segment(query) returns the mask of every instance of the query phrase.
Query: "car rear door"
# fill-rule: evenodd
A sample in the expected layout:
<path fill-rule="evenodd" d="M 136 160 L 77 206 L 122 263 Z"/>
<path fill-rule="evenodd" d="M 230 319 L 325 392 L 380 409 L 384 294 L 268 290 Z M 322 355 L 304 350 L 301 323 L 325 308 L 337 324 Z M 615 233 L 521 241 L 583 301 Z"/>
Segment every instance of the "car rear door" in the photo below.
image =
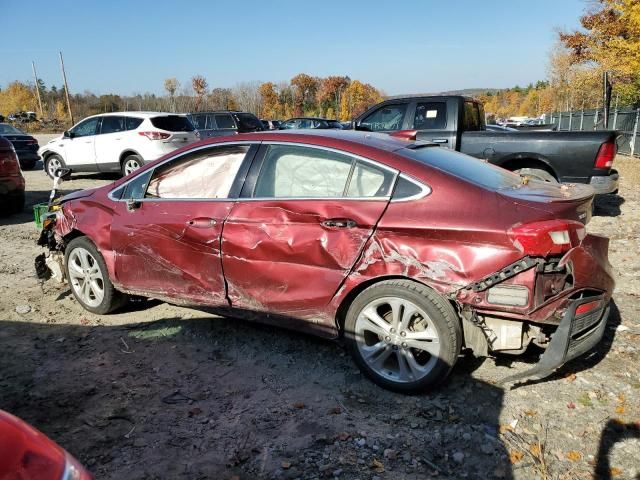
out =
<path fill-rule="evenodd" d="M 99 133 L 95 138 L 95 153 L 97 166 L 100 171 L 120 171 L 119 156 L 123 149 L 123 135 L 126 130 L 125 117 L 113 115 L 106 115 L 102 117 Z"/>
<path fill-rule="evenodd" d="M 295 318 L 317 318 L 337 291 L 362 251 L 387 205 L 397 171 L 358 157 L 331 149 L 286 143 L 271 142 L 262 146 L 243 189 L 242 197 L 233 207 L 225 223 L 223 234 L 222 261 L 228 288 L 228 295 L 233 307 L 255 311 L 264 311 Z"/>
<path fill-rule="evenodd" d="M 224 221 L 234 205 L 250 162 L 257 149 L 257 144 L 238 143 L 198 148 L 180 155 L 136 176 L 116 193 L 117 200 L 111 230 L 111 241 L 114 254 L 116 284 L 125 291 L 163 298 L 171 298 L 193 303 L 212 305 L 226 305 L 226 293 L 220 258 L 221 234 Z"/>

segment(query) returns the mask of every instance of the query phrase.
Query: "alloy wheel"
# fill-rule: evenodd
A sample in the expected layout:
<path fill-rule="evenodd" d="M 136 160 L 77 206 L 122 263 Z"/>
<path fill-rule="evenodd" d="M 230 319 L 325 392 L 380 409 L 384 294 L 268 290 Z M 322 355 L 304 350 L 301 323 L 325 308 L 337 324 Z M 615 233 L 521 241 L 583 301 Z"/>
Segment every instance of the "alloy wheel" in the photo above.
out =
<path fill-rule="evenodd" d="M 104 279 L 99 264 L 91 253 L 84 248 L 78 247 L 71 252 L 68 259 L 69 264 L 68 269 L 71 284 L 77 296 L 87 305 L 94 308 L 100 305 L 104 298 Z"/>

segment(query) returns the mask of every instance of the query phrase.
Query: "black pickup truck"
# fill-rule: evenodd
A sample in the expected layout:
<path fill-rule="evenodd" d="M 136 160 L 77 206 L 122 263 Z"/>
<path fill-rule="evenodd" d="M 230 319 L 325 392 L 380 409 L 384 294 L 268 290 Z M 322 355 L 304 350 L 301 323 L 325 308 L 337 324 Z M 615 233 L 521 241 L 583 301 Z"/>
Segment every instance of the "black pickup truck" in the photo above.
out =
<path fill-rule="evenodd" d="M 611 167 L 617 151 L 616 141 L 618 134 L 614 131 L 572 132 L 533 131 L 499 132 L 486 130 L 483 105 L 474 99 L 462 96 L 427 96 L 389 99 L 372 107 L 354 121 L 354 129 L 381 132 L 416 131 L 416 139 L 437 143 L 530 177 L 552 182 L 591 184 L 597 194 L 616 193 L 618 188 L 618 172 Z"/>

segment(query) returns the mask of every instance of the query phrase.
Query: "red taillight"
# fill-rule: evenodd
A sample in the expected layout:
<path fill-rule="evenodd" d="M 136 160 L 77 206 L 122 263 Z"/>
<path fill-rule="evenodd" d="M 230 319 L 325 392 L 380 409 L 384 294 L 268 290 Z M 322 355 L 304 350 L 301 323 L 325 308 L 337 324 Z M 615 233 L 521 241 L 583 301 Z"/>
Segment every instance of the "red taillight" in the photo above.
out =
<path fill-rule="evenodd" d="M 32 145 L 37 144 L 37 141 L 34 139 L 28 139 L 30 140 L 26 140 L 25 144 L 28 145 Z"/>
<path fill-rule="evenodd" d="M 611 168 L 612 165 L 617 152 L 617 145 L 613 141 L 608 143 L 603 143 L 600 147 L 595 162 L 595 168 L 602 168 L 604 169 Z"/>
<path fill-rule="evenodd" d="M 584 314 L 599 307 L 600 307 L 601 302 L 598 300 L 579 305 L 576 309 L 576 315 L 579 315 Z"/>
<path fill-rule="evenodd" d="M 154 131 L 142 131 L 137 133 L 142 136 L 146 136 L 145 137 L 151 140 L 163 140 L 168 138 L 171 136 L 169 133 Z"/>
<path fill-rule="evenodd" d="M 550 220 L 518 225 L 514 227 L 508 232 L 511 239 L 515 246 L 524 253 L 528 255 L 545 257 L 549 255 L 560 254 L 565 253 L 573 247 L 579 245 L 586 234 L 585 226 L 582 223 L 568 220 Z"/>
<path fill-rule="evenodd" d="M 14 151 L 12 150 L 6 150 L 4 151 L 0 150 L 0 173 L 8 175 L 16 175 L 20 174 L 20 167 L 18 159 Z"/>

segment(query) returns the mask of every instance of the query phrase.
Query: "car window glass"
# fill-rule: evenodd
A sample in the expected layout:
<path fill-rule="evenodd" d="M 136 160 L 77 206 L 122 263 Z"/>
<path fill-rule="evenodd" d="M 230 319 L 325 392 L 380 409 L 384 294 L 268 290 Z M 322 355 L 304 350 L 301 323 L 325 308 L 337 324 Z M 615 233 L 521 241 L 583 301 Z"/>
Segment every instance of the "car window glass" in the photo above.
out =
<path fill-rule="evenodd" d="M 125 130 L 124 125 L 124 118 L 119 116 L 106 116 L 102 118 L 101 130 L 101 134 L 106 134 L 120 132 Z"/>
<path fill-rule="evenodd" d="M 71 131 L 75 137 L 82 137 L 86 136 L 95 135 L 97 126 L 99 119 L 98 117 L 94 117 L 86 120 L 82 122 L 75 127 Z"/>
<path fill-rule="evenodd" d="M 347 192 L 347 197 L 383 197 L 389 195 L 393 180 L 395 176 L 392 172 L 385 170 L 359 160 L 356 164 L 350 179 L 349 186 Z"/>
<path fill-rule="evenodd" d="M 477 131 L 481 129 L 480 124 L 479 111 L 473 102 L 465 102 L 464 105 L 463 131 Z"/>
<path fill-rule="evenodd" d="M 152 170 L 149 170 L 144 173 L 137 176 L 126 185 L 124 190 L 120 198 L 124 200 L 133 199 L 135 200 L 143 198 L 152 172 Z"/>
<path fill-rule="evenodd" d="M 143 119 L 142 118 L 132 117 L 125 117 L 125 124 L 126 130 L 134 130 L 140 126 L 143 121 Z"/>
<path fill-rule="evenodd" d="M 221 129 L 235 129 L 235 124 L 231 116 L 232 115 L 225 114 L 221 114 L 223 115 L 215 115 L 215 120 L 218 128 Z"/>
<path fill-rule="evenodd" d="M 254 130 L 262 128 L 262 124 L 260 120 L 252 114 L 244 113 L 240 113 L 234 115 L 239 127 L 244 130 Z"/>
<path fill-rule="evenodd" d="M 189 132 L 194 131 L 194 127 L 187 117 L 178 115 L 168 115 L 166 116 L 162 116 L 151 118 L 151 122 L 154 127 L 171 132 Z"/>
<path fill-rule="evenodd" d="M 217 128 L 215 120 L 214 115 L 208 114 L 210 115 L 206 115 L 205 129 L 212 130 L 216 129 Z"/>
<path fill-rule="evenodd" d="M 342 197 L 354 161 L 351 157 L 334 152 L 313 148 L 283 145 L 271 145 L 268 150 L 254 192 L 254 197 L 265 198 L 293 197 L 300 198 L 308 197 L 315 198 Z"/>
<path fill-rule="evenodd" d="M 399 130 L 401 129 L 405 113 L 407 108 L 407 104 L 399 104 L 395 105 L 387 105 L 380 108 L 366 117 L 360 122 L 360 126 L 365 127 L 372 131 L 380 131 Z"/>
<path fill-rule="evenodd" d="M 400 176 L 396 185 L 392 198 L 395 200 L 407 198 L 420 194 L 423 190 L 419 185 L 401 176 Z"/>
<path fill-rule="evenodd" d="M 414 129 L 418 130 L 441 129 L 446 127 L 446 102 L 421 102 L 417 104 L 414 119 Z"/>
<path fill-rule="evenodd" d="M 250 146 L 234 145 L 199 151 L 160 166 L 155 170 L 148 187 L 146 197 L 155 198 L 190 199 L 204 199 L 227 198 L 238 171 Z"/>
<path fill-rule="evenodd" d="M 189 117 L 194 127 L 199 130 L 206 129 L 206 124 L 207 116 L 203 114 L 196 114 Z"/>

